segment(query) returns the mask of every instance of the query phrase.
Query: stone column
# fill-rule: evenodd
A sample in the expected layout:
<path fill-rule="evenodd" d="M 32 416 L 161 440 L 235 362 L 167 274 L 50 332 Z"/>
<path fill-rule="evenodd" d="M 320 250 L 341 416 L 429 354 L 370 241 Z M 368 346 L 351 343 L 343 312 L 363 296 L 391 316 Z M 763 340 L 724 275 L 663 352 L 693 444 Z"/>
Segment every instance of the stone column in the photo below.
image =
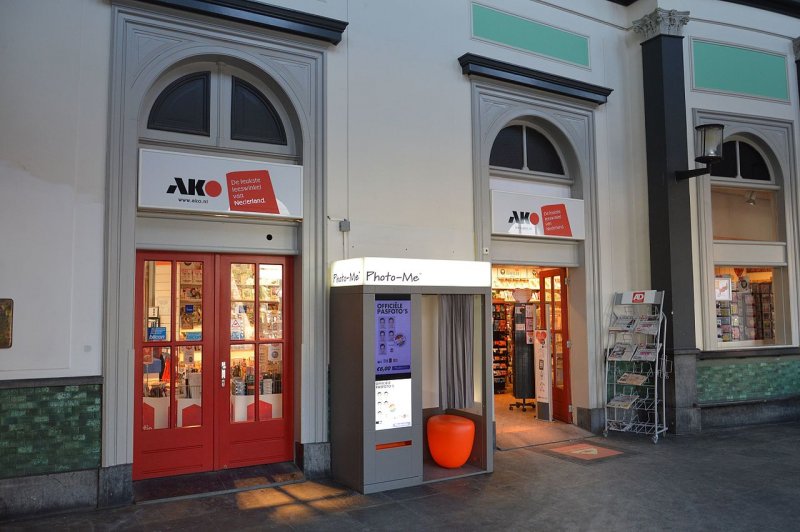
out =
<path fill-rule="evenodd" d="M 689 22 L 689 12 L 658 9 L 634 23 L 634 30 L 644 36 L 642 48 L 648 191 L 651 276 L 651 288 L 665 291 L 664 311 L 667 317 L 666 353 L 674 371 L 667 382 L 666 403 L 670 432 L 687 433 L 700 431 L 700 413 L 694 405 L 696 401 L 696 362 L 699 351 L 696 346 L 692 254 L 692 235 L 690 195 L 690 180 L 676 181 L 674 171 L 687 169 L 688 152 L 682 27 Z"/>

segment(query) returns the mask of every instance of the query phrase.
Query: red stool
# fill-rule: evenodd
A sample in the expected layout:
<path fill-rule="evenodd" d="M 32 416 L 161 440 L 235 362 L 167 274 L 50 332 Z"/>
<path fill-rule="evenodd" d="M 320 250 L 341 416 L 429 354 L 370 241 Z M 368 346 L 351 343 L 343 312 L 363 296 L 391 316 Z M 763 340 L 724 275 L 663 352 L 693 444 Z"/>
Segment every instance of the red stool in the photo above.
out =
<path fill-rule="evenodd" d="M 433 459 L 440 466 L 446 468 L 458 468 L 464 465 L 469 457 L 473 446 L 475 430 L 474 422 L 461 416 L 445 414 L 431 416 L 427 423 L 427 431 L 428 445 Z"/>

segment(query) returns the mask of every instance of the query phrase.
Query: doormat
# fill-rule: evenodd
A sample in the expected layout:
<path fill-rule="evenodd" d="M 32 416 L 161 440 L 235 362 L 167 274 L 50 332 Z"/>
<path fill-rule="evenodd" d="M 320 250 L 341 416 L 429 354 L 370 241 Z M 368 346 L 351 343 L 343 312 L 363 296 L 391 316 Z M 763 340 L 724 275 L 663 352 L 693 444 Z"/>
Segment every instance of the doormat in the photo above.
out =
<path fill-rule="evenodd" d="M 559 457 L 584 463 L 598 461 L 622 455 L 625 452 L 605 447 L 596 445 L 589 443 L 584 442 L 580 443 L 554 447 L 545 450 Z"/>

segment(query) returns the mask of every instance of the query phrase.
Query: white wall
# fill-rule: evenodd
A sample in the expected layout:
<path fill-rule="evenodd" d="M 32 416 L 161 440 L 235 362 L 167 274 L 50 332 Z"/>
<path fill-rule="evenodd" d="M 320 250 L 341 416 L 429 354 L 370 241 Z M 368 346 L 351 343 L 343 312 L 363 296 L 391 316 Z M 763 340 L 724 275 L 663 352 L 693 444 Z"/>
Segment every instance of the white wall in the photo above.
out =
<path fill-rule="evenodd" d="M 0 195 L 0 298 L 14 299 L 13 348 L 0 352 L 0 379 L 13 379 L 97 375 L 101 372 L 104 194 L 106 151 L 110 38 L 110 7 L 96 0 L 4 2 L 0 21 Z"/>

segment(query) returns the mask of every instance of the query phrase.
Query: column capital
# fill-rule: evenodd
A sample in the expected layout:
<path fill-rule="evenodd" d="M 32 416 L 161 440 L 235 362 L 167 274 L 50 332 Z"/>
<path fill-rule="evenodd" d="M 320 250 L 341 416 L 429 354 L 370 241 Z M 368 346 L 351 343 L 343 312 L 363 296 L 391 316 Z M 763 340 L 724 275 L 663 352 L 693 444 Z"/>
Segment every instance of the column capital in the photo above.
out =
<path fill-rule="evenodd" d="M 661 8 L 658 8 L 649 14 L 633 22 L 633 29 L 644 36 L 644 40 L 648 40 L 659 35 L 663 35 L 682 36 L 683 28 L 689 21 L 689 11 L 666 10 Z"/>

